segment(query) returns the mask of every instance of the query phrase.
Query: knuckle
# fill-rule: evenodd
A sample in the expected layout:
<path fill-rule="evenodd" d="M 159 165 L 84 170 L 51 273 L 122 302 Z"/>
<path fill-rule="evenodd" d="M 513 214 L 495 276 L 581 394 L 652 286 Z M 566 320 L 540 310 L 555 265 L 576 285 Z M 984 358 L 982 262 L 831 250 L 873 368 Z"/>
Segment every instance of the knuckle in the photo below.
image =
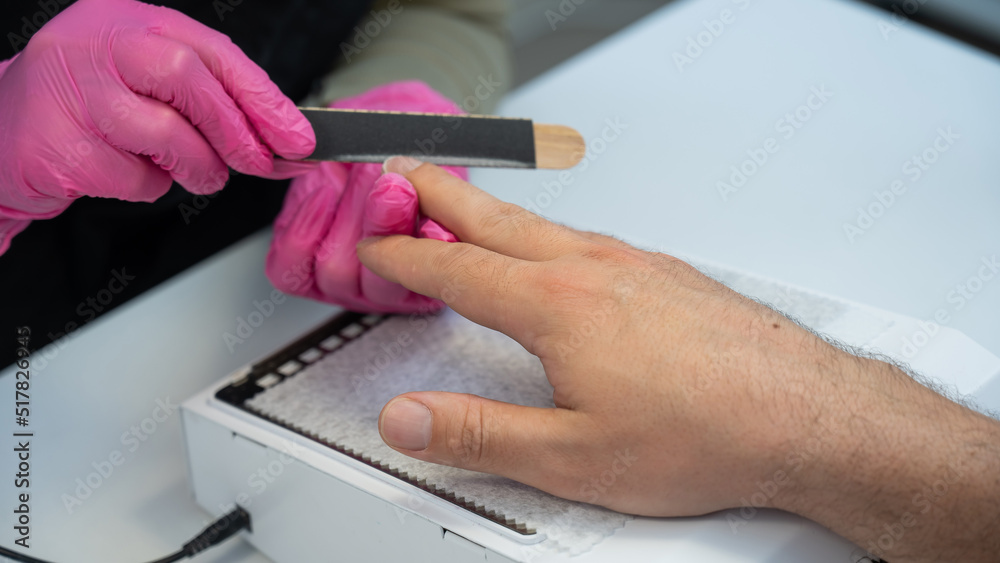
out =
<path fill-rule="evenodd" d="M 431 260 L 430 269 L 432 271 L 444 272 L 448 278 L 463 277 L 467 277 L 469 273 L 469 263 L 474 261 L 475 248 L 465 243 L 456 243 L 448 247 L 448 251 L 434 256 Z"/>
<path fill-rule="evenodd" d="M 206 66 L 210 66 L 212 71 L 231 75 L 235 78 L 249 90 L 254 93 L 262 91 L 270 81 L 266 73 L 244 53 L 244 52 L 228 35 L 211 30 L 211 34 L 205 38 L 205 46 L 212 52 L 217 53 L 221 56 L 208 62 Z"/>
<path fill-rule="evenodd" d="M 463 465 L 475 467 L 484 467 L 489 459 L 484 430 L 485 423 L 483 410 L 481 402 L 469 398 L 467 400 L 464 415 L 456 418 L 457 425 L 448 438 L 446 446 L 450 455 L 455 459 L 460 461 Z"/>
<path fill-rule="evenodd" d="M 142 112 L 141 119 L 137 113 L 133 122 L 137 127 L 141 128 L 146 139 L 174 139 L 178 130 L 184 125 L 178 121 L 179 114 L 172 108 L 164 104 L 147 104 L 147 110 Z"/>
<path fill-rule="evenodd" d="M 589 245 L 583 250 L 582 255 L 585 259 L 603 262 L 613 266 L 623 267 L 628 268 L 637 267 L 646 263 L 647 259 L 636 250 L 598 244 L 594 245 Z"/>
<path fill-rule="evenodd" d="M 223 33 L 220 33 L 212 29 L 211 32 L 205 39 L 206 43 L 215 50 L 221 52 L 238 50 L 238 48 L 229 36 Z"/>
<path fill-rule="evenodd" d="M 505 458 L 501 436 L 508 417 L 500 409 L 492 408 L 490 404 L 479 397 L 466 396 L 465 411 L 454 418 L 445 445 L 447 453 L 464 467 L 481 471 L 489 471 Z"/>
<path fill-rule="evenodd" d="M 564 267 L 560 264 L 555 263 L 556 267 L 542 269 L 536 273 L 533 280 L 542 291 L 545 301 L 553 304 L 564 303 L 591 303 L 596 295 L 601 291 L 602 281 L 591 276 L 582 274 L 578 268 Z"/>
<path fill-rule="evenodd" d="M 190 46 L 179 44 L 172 48 L 164 51 L 160 63 L 160 67 L 165 74 L 177 77 L 184 77 L 190 75 L 198 66 L 202 64 L 200 57 Z"/>
<path fill-rule="evenodd" d="M 671 283 L 684 283 L 689 285 L 696 284 L 701 286 L 718 284 L 713 279 L 705 275 L 693 266 L 682 260 L 666 254 L 656 254 L 654 260 L 655 267 L 663 279 Z"/>
<path fill-rule="evenodd" d="M 493 256 L 485 256 L 479 259 L 471 266 L 470 273 L 485 281 L 490 292 L 498 298 L 505 298 L 515 292 L 518 278 L 513 261 L 505 257 L 495 255 Z"/>
<path fill-rule="evenodd" d="M 62 31 L 51 25 L 43 25 L 34 34 L 30 36 L 30 40 L 25 47 L 25 53 L 31 55 L 38 53 L 44 52 L 50 48 L 59 46 L 66 41 L 66 37 Z"/>
<path fill-rule="evenodd" d="M 639 251 L 586 243 L 584 247 L 578 254 L 564 256 L 550 262 L 537 273 L 534 280 L 546 295 L 550 302 L 571 304 L 575 306 L 592 305 L 615 293 L 617 287 L 625 282 L 631 285 L 639 285 L 641 281 L 648 279 L 651 268 L 650 260 Z"/>
<path fill-rule="evenodd" d="M 465 243 L 454 243 L 449 245 L 448 252 L 435 256 L 429 265 L 430 271 L 444 272 L 442 292 L 449 287 L 454 288 L 462 288 L 472 285 L 482 287 L 491 295 L 501 298 L 513 291 L 520 277 L 516 262 L 501 255 L 482 252 L 478 247 Z"/>
<path fill-rule="evenodd" d="M 612 236 L 594 231 L 587 231 L 576 231 L 584 238 L 592 242 L 622 249 L 632 249 L 633 247 L 627 243 Z"/>
<path fill-rule="evenodd" d="M 489 207 L 482 215 L 479 226 L 479 232 L 497 234 L 502 233 L 506 236 L 513 232 L 520 236 L 528 235 L 537 230 L 543 220 L 539 217 L 513 204 L 505 202 L 489 202 Z"/>
<path fill-rule="evenodd" d="M 472 247 L 463 243 L 456 243 L 449 247 L 447 252 L 435 255 L 430 259 L 427 270 L 431 272 L 437 272 L 434 290 L 437 297 L 447 304 L 452 305 L 459 296 L 459 292 L 475 279 L 475 274 L 470 271 L 468 264 L 474 251 Z"/>

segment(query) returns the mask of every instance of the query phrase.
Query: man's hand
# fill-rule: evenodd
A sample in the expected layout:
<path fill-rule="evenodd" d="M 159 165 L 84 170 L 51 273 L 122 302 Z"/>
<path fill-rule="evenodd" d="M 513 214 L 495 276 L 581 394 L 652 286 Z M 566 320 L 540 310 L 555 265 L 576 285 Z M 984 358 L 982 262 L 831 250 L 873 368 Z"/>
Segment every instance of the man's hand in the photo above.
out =
<path fill-rule="evenodd" d="M 997 422 L 963 408 L 927 390 L 891 365 L 846 354 L 770 309 L 732 291 L 671 256 L 641 251 L 612 238 L 555 225 L 514 205 L 504 203 L 431 165 L 396 157 L 386 170 L 403 174 L 417 189 L 421 211 L 451 230 L 463 243 L 450 243 L 396 236 L 364 240 L 358 246 L 359 259 L 376 274 L 421 294 L 440 299 L 471 320 L 507 334 L 540 358 L 554 390 L 555 409 L 528 408 L 461 394 L 422 392 L 405 394 L 391 401 L 381 413 L 380 430 L 388 445 L 418 459 L 507 476 L 562 497 L 599 504 L 624 512 L 656 516 L 696 515 L 751 504 L 785 509 L 812 518 L 868 549 L 870 543 L 891 561 L 995 561 L 1000 548 L 1000 436 Z M 913 497 L 944 475 L 950 464 L 962 469 L 926 513 Z M 905 531 L 888 548 L 879 543 L 886 523 Z M 608 469 L 618 474 L 613 486 L 597 488 L 592 484 Z"/>

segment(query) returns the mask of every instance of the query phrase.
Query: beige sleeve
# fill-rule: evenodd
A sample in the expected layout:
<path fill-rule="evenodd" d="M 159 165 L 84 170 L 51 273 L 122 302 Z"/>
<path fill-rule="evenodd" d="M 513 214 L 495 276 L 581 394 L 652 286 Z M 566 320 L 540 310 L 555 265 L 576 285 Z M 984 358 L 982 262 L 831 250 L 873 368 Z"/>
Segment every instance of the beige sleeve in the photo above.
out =
<path fill-rule="evenodd" d="M 337 66 L 322 81 L 322 88 L 302 103 L 310 105 L 324 105 L 332 100 L 358 94 L 379 85 L 400 80 L 421 80 L 457 103 L 470 113 L 492 112 L 504 91 L 509 90 L 512 77 L 510 49 L 506 31 L 507 0 L 377 0 L 370 12 L 340 45 Z"/>

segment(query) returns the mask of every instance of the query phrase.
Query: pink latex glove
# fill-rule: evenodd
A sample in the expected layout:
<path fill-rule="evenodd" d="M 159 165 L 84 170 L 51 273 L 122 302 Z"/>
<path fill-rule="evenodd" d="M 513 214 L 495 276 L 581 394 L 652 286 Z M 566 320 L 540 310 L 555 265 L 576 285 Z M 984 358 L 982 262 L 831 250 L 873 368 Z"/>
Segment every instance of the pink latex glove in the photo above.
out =
<path fill-rule="evenodd" d="M 0 74 L 0 251 L 4 250 L 13 233 L 24 228 L 27 220 L 54 217 L 80 196 L 108 197 L 132 201 L 153 201 L 165 193 L 174 179 L 192 193 L 205 194 L 221 190 L 228 178 L 228 167 L 247 174 L 272 177 L 288 175 L 274 166 L 274 154 L 293 159 L 309 155 L 316 145 L 313 129 L 291 101 L 227 37 L 174 10 L 129 0 L 79 0 L 42 27 Z"/>
<path fill-rule="evenodd" d="M 412 292 L 399 285 L 382 279 L 360 264 L 356 252 L 356 245 L 363 237 L 402 234 L 451 242 L 457 240 L 453 234 L 432 220 L 420 217 L 416 192 L 407 180 L 396 174 L 382 174 L 382 164 L 352 164 L 325 162 L 316 170 L 293 180 L 282 210 L 274 226 L 274 236 L 267 259 L 266 272 L 273 284 L 284 292 L 336 304 L 355 311 L 409 313 L 434 311 L 444 306 L 441 302 Z M 421 82 L 399 82 L 378 87 L 361 95 L 330 104 L 335 108 L 404 111 L 457 114 L 462 112 L 456 105 Z M 465 168 L 447 168 L 454 175 L 467 180 Z"/>

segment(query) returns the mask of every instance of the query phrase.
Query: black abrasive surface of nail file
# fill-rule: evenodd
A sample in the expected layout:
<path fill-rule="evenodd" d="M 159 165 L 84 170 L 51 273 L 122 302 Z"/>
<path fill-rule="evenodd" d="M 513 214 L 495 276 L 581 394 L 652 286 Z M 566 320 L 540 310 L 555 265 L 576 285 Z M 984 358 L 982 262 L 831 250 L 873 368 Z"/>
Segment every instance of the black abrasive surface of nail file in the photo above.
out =
<path fill-rule="evenodd" d="M 533 122 L 529 120 L 492 117 L 340 110 L 330 110 L 322 108 L 300 108 L 313 127 L 317 138 L 316 150 L 306 159 L 351 162 L 383 162 L 386 158 L 397 155 L 406 155 L 437 164 L 477 167 L 536 168 L 536 160 Z"/>

